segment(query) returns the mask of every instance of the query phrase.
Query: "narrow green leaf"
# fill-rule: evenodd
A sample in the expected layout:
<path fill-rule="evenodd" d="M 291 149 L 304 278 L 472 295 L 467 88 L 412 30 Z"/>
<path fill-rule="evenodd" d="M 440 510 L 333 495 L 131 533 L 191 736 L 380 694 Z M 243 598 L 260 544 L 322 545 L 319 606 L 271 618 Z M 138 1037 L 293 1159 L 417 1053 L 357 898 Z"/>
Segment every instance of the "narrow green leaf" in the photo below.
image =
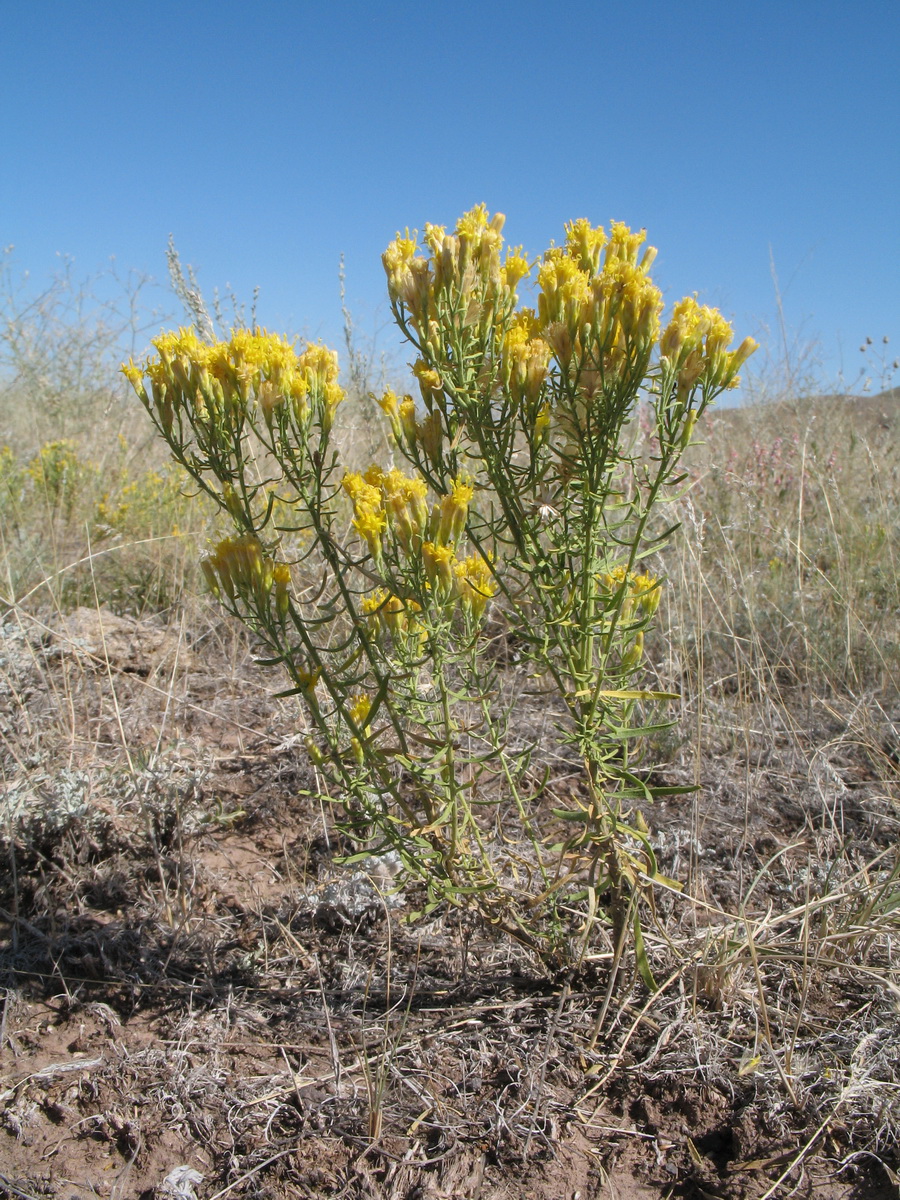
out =
<path fill-rule="evenodd" d="M 633 925 L 636 961 L 637 968 L 642 980 L 651 992 L 656 993 L 659 989 L 651 970 L 645 947 L 639 913 L 635 911 Z"/>

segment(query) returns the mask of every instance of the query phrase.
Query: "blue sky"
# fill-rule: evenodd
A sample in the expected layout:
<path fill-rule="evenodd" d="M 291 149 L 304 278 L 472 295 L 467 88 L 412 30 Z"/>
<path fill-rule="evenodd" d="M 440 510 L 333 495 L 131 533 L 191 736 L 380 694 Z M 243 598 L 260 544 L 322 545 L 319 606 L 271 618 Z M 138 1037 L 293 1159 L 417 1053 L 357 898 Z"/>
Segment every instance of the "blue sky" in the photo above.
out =
<path fill-rule="evenodd" d="M 387 322 L 380 253 L 399 227 L 449 222 L 478 201 L 507 214 L 508 239 L 538 253 L 576 216 L 643 226 L 660 253 L 653 274 L 670 302 L 693 290 L 734 320 L 739 338 L 749 331 L 779 347 L 771 260 L 777 271 L 791 341 L 819 341 L 823 381 L 857 377 L 863 338 L 891 336 L 890 357 L 900 352 L 900 91 L 900 4 L 895 0 L 757 0 L 753 3 L 574 0 L 560 7 L 541 3 L 283 2 L 99 3 L 0 0 L 3 34 L 0 44 L 0 244 L 15 244 L 14 264 L 38 282 L 66 253 L 86 276 L 109 261 L 165 279 L 165 247 L 170 234 L 208 292 L 228 284 L 245 299 L 259 286 L 261 324 L 339 341 L 338 260 L 345 257 L 349 303 L 364 333 Z"/>

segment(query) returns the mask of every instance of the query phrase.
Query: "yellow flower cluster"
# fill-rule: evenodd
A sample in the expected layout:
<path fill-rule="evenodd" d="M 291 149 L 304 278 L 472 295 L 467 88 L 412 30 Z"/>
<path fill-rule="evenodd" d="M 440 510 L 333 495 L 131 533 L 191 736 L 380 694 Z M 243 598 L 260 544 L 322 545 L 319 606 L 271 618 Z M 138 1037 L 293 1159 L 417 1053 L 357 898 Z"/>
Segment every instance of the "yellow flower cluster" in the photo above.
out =
<path fill-rule="evenodd" d="M 366 543 L 376 562 L 380 562 L 383 554 L 383 536 L 389 522 L 399 546 L 406 555 L 414 554 L 420 548 L 428 520 L 427 498 L 427 486 L 423 479 L 406 476 L 396 467 L 387 473 L 374 466 L 366 474 L 348 473 L 342 481 L 342 486 L 351 500 L 354 510 L 353 526 Z"/>
<path fill-rule="evenodd" d="M 112 489 L 103 493 L 97 505 L 95 518 L 103 532 L 144 534 L 148 532 L 177 534 L 181 521 L 199 505 L 202 512 L 205 507 L 205 497 L 185 496 L 184 479 L 172 474 L 161 475 L 157 470 L 148 470 L 137 478 L 128 480 L 124 470 Z"/>
<path fill-rule="evenodd" d="M 97 468 L 79 458 L 77 445 L 69 440 L 63 439 L 45 443 L 26 467 L 26 474 L 42 489 L 50 503 L 55 506 L 66 504 L 71 507 L 80 486 Z"/>
<path fill-rule="evenodd" d="M 453 568 L 457 592 L 464 607 L 469 609 L 476 619 L 481 616 L 488 601 L 497 592 L 497 585 L 491 567 L 481 556 L 472 554 L 463 560 L 455 562 Z"/>
<path fill-rule="evenodd" d="M 451 545 L 442 545 L 430 541 L 423 544 L 422 557 L 427 577 L 436 594 L 444 600 L 458 599 L 466 610 L 470 611 L 476 619 L 481 617 L 488 600 L 497 592 L 497 585 L 490 565 L 477 553 L 458 560 Z"/>
<path fill-rule="evenodd" d="M 181 409 L 205 422 L 219 423 L 224 413 L 235 410 L 243 413 L 254 398 L 270 426 L 277 408 L 287 403 L 295 421 L 305 428 L 313 411 L 327 434 L 331 428 L 337 406 L 346 396 L 338 381 L 337 354 L 321 345 L 310 345 L 299 356 L 291 343 L 279 335 L 244 329 L 233 330 L 230 340 L 207 343 L 200 340 L 193 329 L 181 328 L 152 340 L 157 353 L 138 366 L 132 360 L 121 368 L 146 407 L 154 406 L 166 433 L 171 429 L 175 413 Z"/>
<path fill-rule="evenodd" d="M 201 560 L 201 567 L 210 590 L 218 597 L 225 596 L 233 602 L 238 598 L 262 606 L 267 605 L 274 589 L 276 610 L 283 620 L 289 606 L 290 568 L 286 563 L 277 563 L 267 554 L 258 538 L 249 534 L 236 538 L 228 538 L 219 543 L 213 552 Z"/>
<path fill-rule="evenodd" d="M 625 620 L 629 620 L 638 613 L 651 617 L 658 609 L 661 598 L 661 580 L 649 573 L 629 573 L 621 565 L 600 576 L 600 583 L 611 598 L 616 595 L 627 580 L 627 589 L 622 602 L 621 615 Z"/>
<path fill-rule="evenodd" d="M 733 337 L 733 328 L 717 310 L 699 305 L 693 297 L 686 297 L 674 306 L 672 316 L 660 339 L 659 349 L 663 361 L 675 372 L 679 394 L 683 397 L 701 378 L 707 386 L 716 388 L 735 387 L 739 382 L 738 372 L 741 366 L 758 347 L 758 343 L 748 336 L 733 352 L 727 349 Z"/>
<path fill-rule="evenodd" d="M 379 398 L 378 403 L 389 419 L 393 436 L 398 445 L 405 446 L 410 450 L 418 444 L 423 450 L 427 459 L 435 466 L 440 463 L 441 451 L 443 440 L 443 421 L 440 408 L 436 407 L 419 421 L 416 416 L 416 403 L 409 394 L 399 398 L 392 390 L 388 390 Z M 420 388 L 424 396 L 432 397 L 440 393 L 441 385 L 440 377 L 437 372 L 426 369 L 421 359 L 412 367 L 419 380 Z"/>
<path fill-rule="evenodd" d="M 608 239 L 603 227 L 593 227 L 582 218 L 566 226 L 566 245 L 549 249 L 538 272 L 539 289 L 538 309 L 541 331 L 565 369 L 574 358 L 581 365 L 589 354 L 591 363 L 607 375 L 615 375 L 628 360 L 648 357 L 658 334 L 662 297 L 648 273 L 657 252 L 650 246 L 637 258 L 646 235 L 643 231 L 632 232 L 624 223 L 613 222 Z"/>
<path fill-rule="evenodd" d="M 531 265 L 520 247 L 508 251 L 505 260 L 501 262 L 503 214 L 489 214 L 485 205 L 481 204 L 461 216 L 451 234 L 443 226 L 427 224 L 422 238 L 430 256 L 419 255 L 418 234 L 407 230 L 392 241 L 383 256 L 391 301 L 402 307 L 422 339 L 438 354 L 441 332 L 434 318 L 444 300 L 449 300 L 448 308 L 462 315 L 465 325 L 480 324 L 487 313 L 513 307 L 516 287 L 530 272 Z M 468 298 L 466 304 L 459 304 L 462 297 Z"/>
<path fill-rule="evenodd" d="M 508 390 L 515 404 L 533 405 L 537 400 L 546 377 L 552 349 L 539 334 L 539 324 L 532 309 L 522 309 L 515 317 L 512 323 L 503 335 L 501 347 L 501 381 Z"/>
<path fill-rule="evenodd" d="M 382 587 L 363 599 L 362 611 L 368 618 L 370 630 L 377 639 L 386 629 L 398 640 L 411 636 L 421 643 L 425 631 L 415 615 L 421 611 L 420 605 L 414 600 L 403 601 Z"/>
<path fill-rule="evenodd" d="M 478 205 L 459 219 L 452 233 L 440 225 L 426 224 L 421 249 L 416 231 L 398 234 L 383 256 L 392 303 L 415 330 L 423 358 L 414 366 L 427 416 L 417 421 L 414 400 L 388 393 L 381 399 L 396 441 L 408 452 L 418 443 L 430 463 L 438 467 L 450 400 L 456 405 L 460 361 L 482 362 L 479 384 L 503 388 L 541 438 L 551 418 L 544 391 L 552 356 L 570 382 L 558 417 L 566 440 L 562 458 L 578 462 L 578 447 L 589 430 L 599 397 L 612 397 L 623 381 L 630 395 L 647 371 L 659 340 L 663 297 L 649 275 L 657 250 L 645 245 L 646 233 L 613 221 L 607 231 L 582 217 L 566 225 L 563 245 L 551 246 L 537 265 L 538 311 L 517 310 L 516 287 L 533 269 L 521 248 L 508 249 L 503 262 L 503 216 Z M 680 401 L 698 384 L 713 392 L 738 384 L 737 370 L 757 346 L 748 338 L 735 350 L 727 350 L 734 334 L 720 314 L 689 299 L 677 305 L 660 344 L 663 368 L 674 365 Z M 689 441 L 691 428 L 680 431 Z"/>
<path fill-rule="evenodd" d="M 437 517 L 437 509 L 433 511 L 432 527 L 437 543 L 442 546 L 451 546 L 456 544 L 464 532 L 469 505 L 474 497 L 474 490 L 470 483 L 459 477 L 452 482 L 451 490 L 441 499 L 439 520 Z"/>
<path fill-rule="evenodd" d="M 478 617 L 497 588 L 489 565 L 476 554 L 460 560 L 455 552 L 464 536 L 469 507 L 475 491 L 468 479 L 455 478 L 448 492 L 428 509 L 426 483 L 422 478 L 408 477 L 395 467 L 387 472 L 373 466 L 365 474 L 353 473 L 344 476 L 343 487 L 354 507 L 353 526 L 365 541 L 377 565 L 383 562 L 385 532 L 389 529 L 404 557 L 420 560 L 430 589 L 443 602 L 456 598 Z M 386 629 L 396 637 L 409 634 L 420 638 L 424 634 L 416 614 L 421 610 L 416 602 L 403 600 L 380 588 L 363 600 L 362 609 L 376 635 Z"/>
<path fill-rule="evenodd" d="M 383 534 L 390 528 L 401 551 L 409 558 L 422 552 L 425 539 L 429 538 L 440 547 L 452 548 L 463 534 L 469 505 L 474 493 L 471 484 L 461 479 L 454 480 L 450 490 L 429 512 L 427 504 L 427 484 L 419 477 L 408 477 L 396 467 L 387 472 L 373 466 L 365 474 L 347 473 L 341 484 L 354 506 L 353 526 L 364 540 L 377 563 L 383 557 Z"/>

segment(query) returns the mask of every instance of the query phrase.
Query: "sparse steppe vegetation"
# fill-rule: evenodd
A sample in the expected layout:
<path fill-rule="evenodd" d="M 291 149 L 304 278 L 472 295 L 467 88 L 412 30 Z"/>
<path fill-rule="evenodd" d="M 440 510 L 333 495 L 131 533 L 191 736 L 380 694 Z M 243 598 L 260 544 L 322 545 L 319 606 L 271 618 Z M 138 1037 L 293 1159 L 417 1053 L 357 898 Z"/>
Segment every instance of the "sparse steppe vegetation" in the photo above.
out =
<path fill-rule="evenodd" d="M 699 785 L 644 811 L 661 869 L 685 890 L 658 888 L 643 938 L 659 991 L 648 992 L 630 958 L 611 993 L 607 952 L 557 976 L 493 928 L 449 909 L 408 925 L 416 890 L 391 895 L 391 861 L 344 867 L 329 813 L 309 798 L 318 789 L 294 701 L 273 701 L 250 636 L 202 594 L 196 552 L 217 531 L 215 515 L 163 461 L 110 372 L 102 332 L 70 315 L 53 388 L 36 387 L 50 372 L 7 371 L 2 387 L 0 732 L 3 769 L 3 1013 L 0 1019 L 0 1195 L 158 1196 L 174 1167 L 194 1169 L 196 1196 L 483 1197 L 884 1197 L 897 1194 L 900 1131 L 898 677 L 898 396 L 890 389 L 868 399 L 774 393 L 751 408 L 710 412 L 676 511 L 683 528 L 661 563 L 669 583 L 653 650 L 660 689 L 679 693 L 676 726 L 655 736 L 643 760 L 659 785 Z M 517 698 L 513 735 L 523 745 L 547 746 L 554 713 L 527 691 L 513 638 L 493 629 L 502 688 Z M 533 761 L 550 771 L 545 802 L 562 806 L 583 787 L 577 762 L 537 751 Z M 15 310 L 6 337 L 28 333 L 28 313 Z"/>

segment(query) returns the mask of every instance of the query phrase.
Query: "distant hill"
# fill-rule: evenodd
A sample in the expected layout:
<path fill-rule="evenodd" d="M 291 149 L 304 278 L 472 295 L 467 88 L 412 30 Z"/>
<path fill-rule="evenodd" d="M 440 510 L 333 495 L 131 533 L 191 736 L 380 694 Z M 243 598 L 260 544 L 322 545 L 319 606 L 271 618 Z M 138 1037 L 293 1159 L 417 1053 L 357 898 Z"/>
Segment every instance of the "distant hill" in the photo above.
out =
<path fill-rule="evenodd" d="M 713 423 L 720 434 L 727 432 L 728 436 L 752 441 L 808 431 L 813 438 L 818 434 L 829 437 L 853 435 L 887 449 L 891 443 L 900 446 L 900 387 L 895 387 L 874 395 L 823 394 L 790 399 L 784 399 L 726 408 L 712 407 L 705 420 Z"/>

